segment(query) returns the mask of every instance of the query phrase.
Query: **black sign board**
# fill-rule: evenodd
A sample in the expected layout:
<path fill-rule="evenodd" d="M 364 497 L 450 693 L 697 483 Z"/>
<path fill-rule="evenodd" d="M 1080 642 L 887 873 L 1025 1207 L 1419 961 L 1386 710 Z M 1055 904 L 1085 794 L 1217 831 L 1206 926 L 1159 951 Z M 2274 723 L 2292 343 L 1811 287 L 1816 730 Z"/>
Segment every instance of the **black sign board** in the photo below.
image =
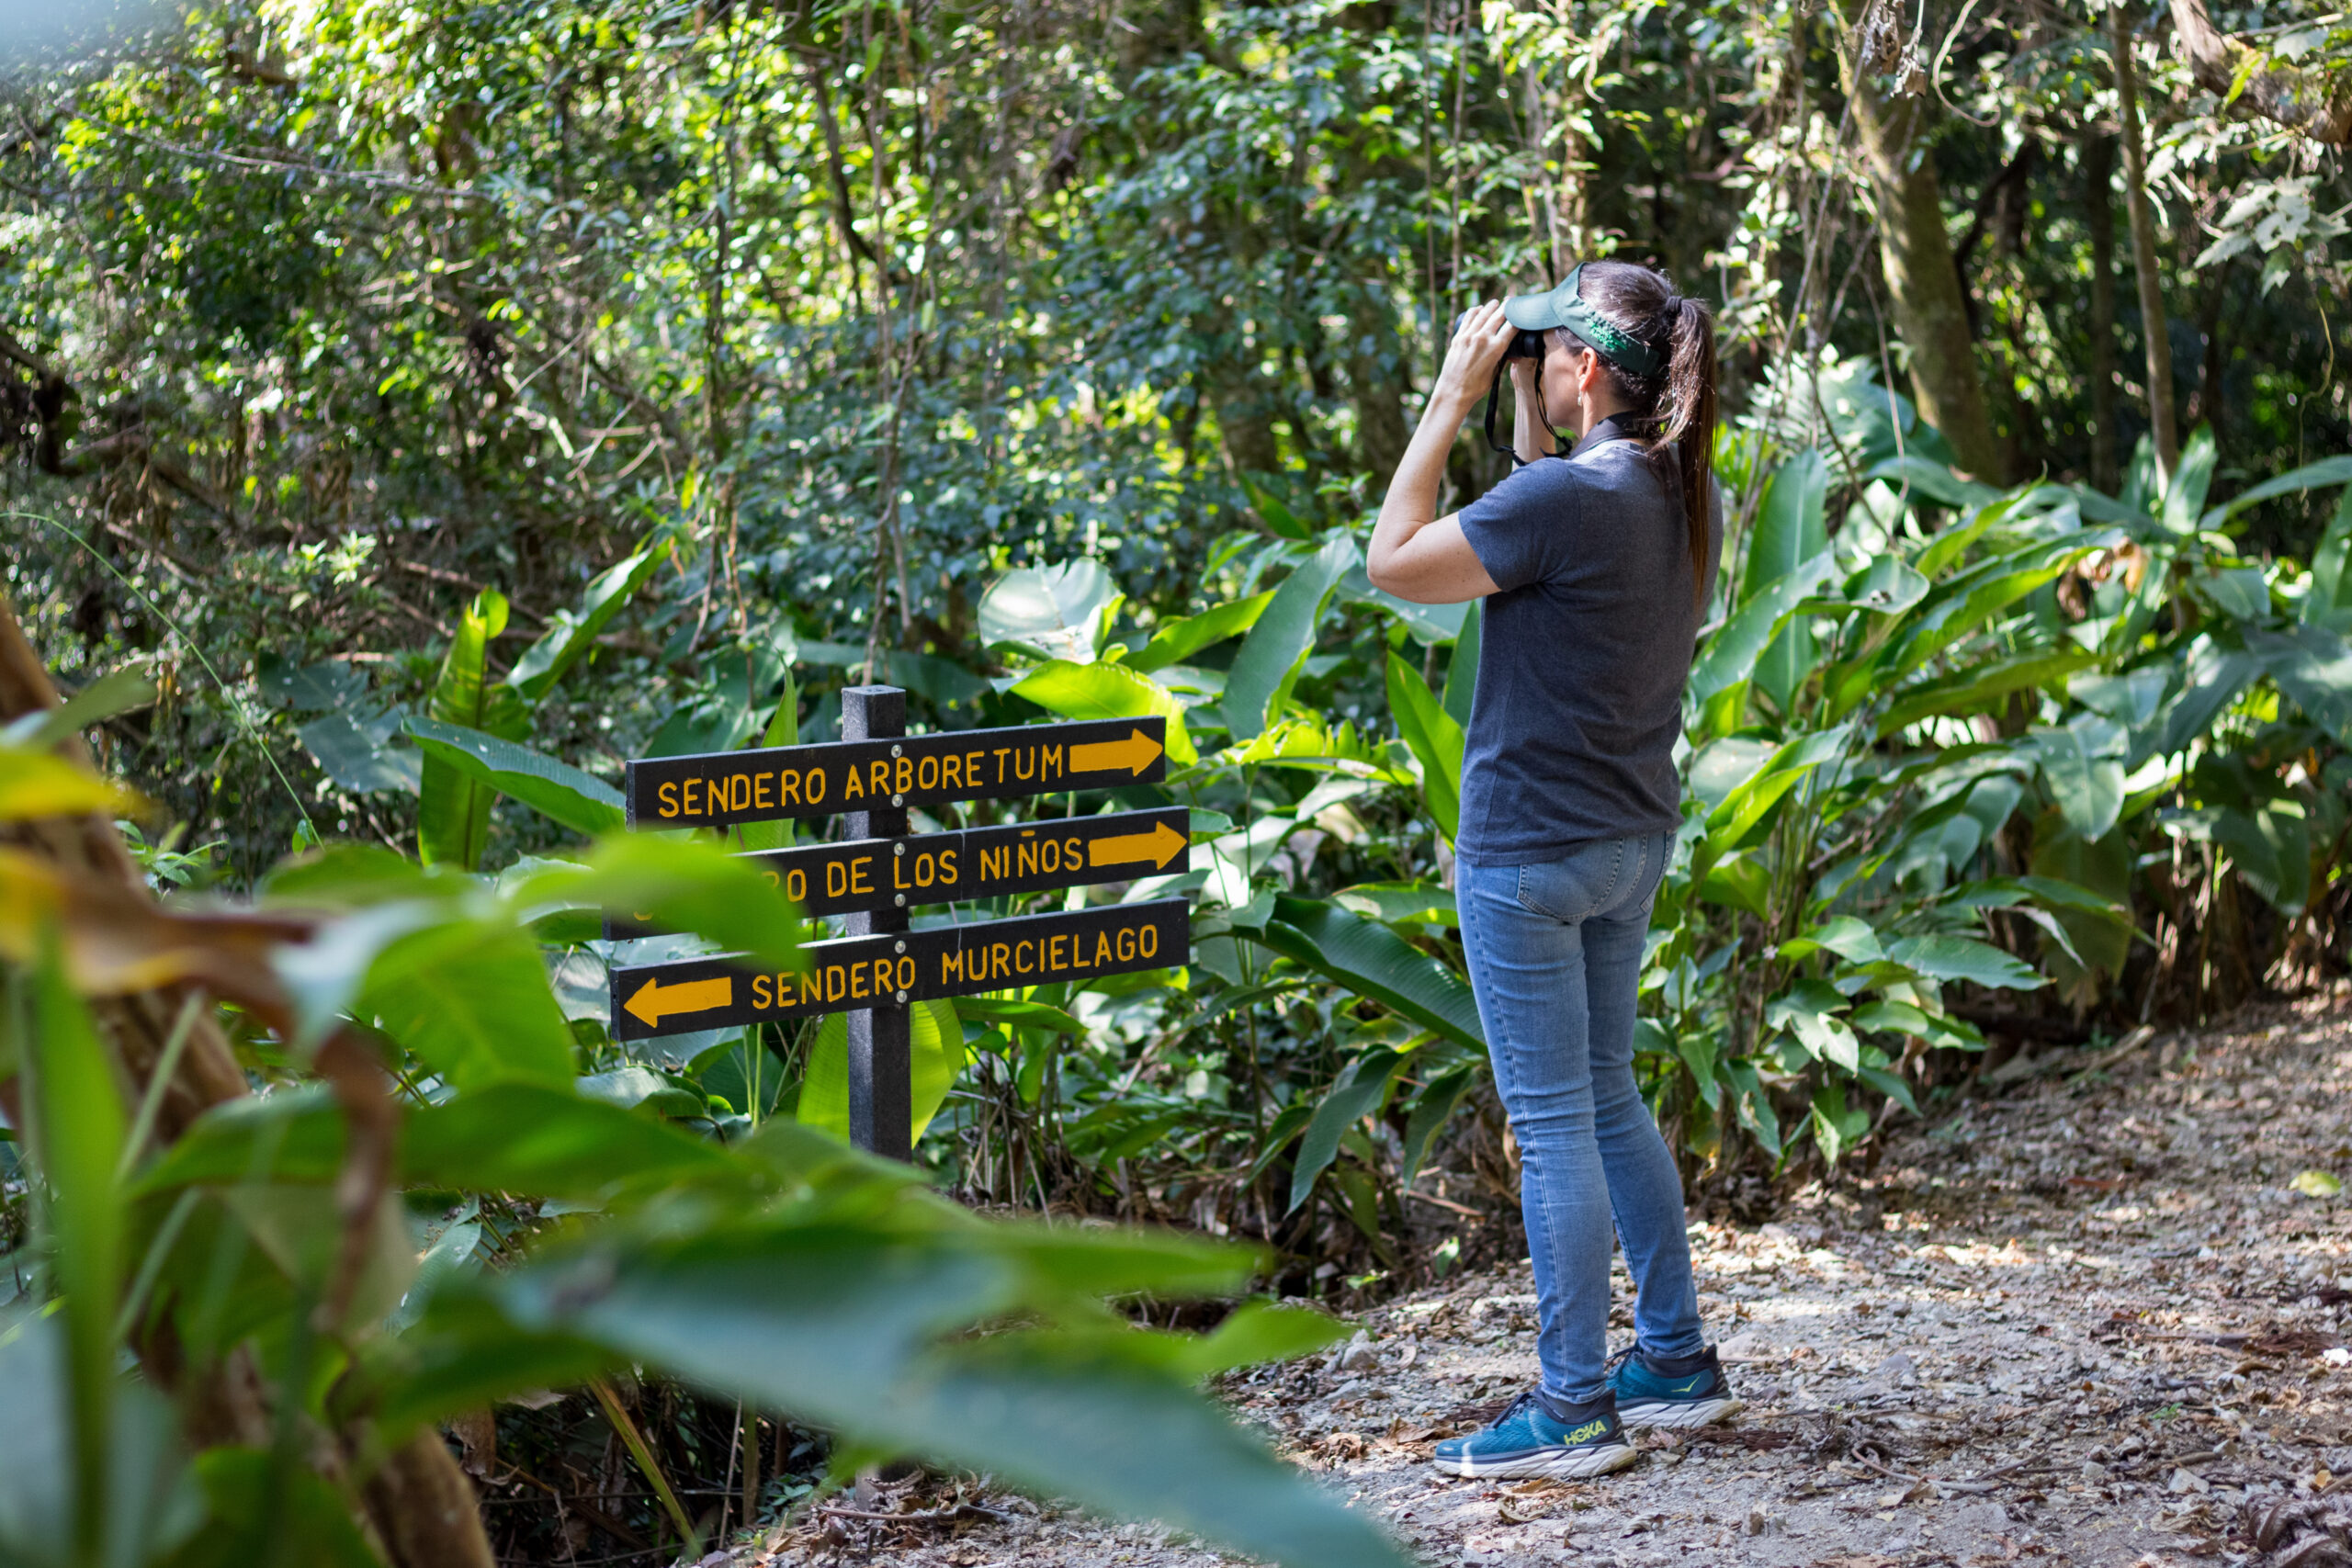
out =
<path fill-rule="evenodd" d="M 1190 814 L 1182 807 L 1056 819 L 892 839 L 873 838 L 747 853 L 809 916 L 934 905 L 1070 886 L 1122 882 L 1186 869 Z M 613 940 L 646 934 L 646 927 L 608 917 L 605 935 Z"/>
<path fill-rule="evenodd" d="M 842 692 L 842 740 L 820 744 L 629 761 L 626 795 L 629 824 L 639 829 L 694 828 L 843 813 L 849 841 L 755 852 L 774 879 L 809 914 L 842 914 L 849 935 L 808 945 L 805 972 L 758 971 L 735 955 L 619 968 L 610 974 L 612 1032 L 623 1041 L 847 1011 L 850 1131 L 857 1146 L 899 1158 L 910 1157 L 910 1005 L 916 1001 L 1180 965 L 1189 961 L 1189 914 L 1182 899 L 1094 908 L 920 931 L 908 930 L 910 907 L 1125 880 L 1185 868 L 1190 813 L 1168 808 L 907 836 L 910 806 L 1106 789 L 1165 777 L 1166 719 L 1143 716 L 905 737 L 903 691 L 865 685 Z M 607 918 L 606 936 L 638 935 L 638 927 Z"/>
<path fill-rule="evenodd" d="M 794 974 L 748 968 L 741 958 L 715 957 L 620 968 L 611 974 L 613 1032 L 621 1040 L 752 1024 L 1062 981 L 1084 980 L 1184 964 L 1188 955 L 1189 919 L 1184 900 L 1167 899 L 917 931 L 842 938 L 808 944 L 808 968 Z"/>
<path fill-rule="evenodd" d="M 625 792 L 628 822 L 638 828 L 706 827 L 931 805 L 958 800 L 1022 797 L 1156 782 L 1165 776 L 1166 718 L 1152 716 L 958 731 L 898 739 L 865 739 L 801 746 L 630 761 Z"/>

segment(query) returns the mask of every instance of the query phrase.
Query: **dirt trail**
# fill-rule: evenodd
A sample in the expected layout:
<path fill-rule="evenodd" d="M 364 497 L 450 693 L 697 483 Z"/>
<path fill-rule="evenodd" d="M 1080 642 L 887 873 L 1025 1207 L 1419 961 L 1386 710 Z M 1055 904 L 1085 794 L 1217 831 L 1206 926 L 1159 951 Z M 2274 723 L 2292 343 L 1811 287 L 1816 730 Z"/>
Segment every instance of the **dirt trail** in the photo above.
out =
<path fill-rule="evenodd" d="M 1243 1415 L 1441 1563 L 1751 1563 L 1779 1568 L 1972 1568 L 2028 1559 L 2095 1567 L 2212 1561 L 2304 1568 L 2351 1562 L 2352 1505 L 2334 1478 L 2352 1475 L 2351 1200 L 2296 1190 L 2303 1171 L 2352 1174 L 2352 992 L 2245 1013 L 2225 1030 L 2156 1039 L 2090 1072 L 2080 1052 L 2026 1066 L 1933 1123 L 1900 1133 L 1871 1179 L 1803 1195 L 1771 1224 L 1692 1226 L 1704 1314 L 1748 1408 L 1733 1425 L 1684 1440 L 1644 1435 L 1637 1466 L 1593 1483 L 1510 1485 L 1442 1478 L 1423 1462 L 1434 1438 L 1467 1427 L 1532 1379 L 1533 1290 L 1525 1266 L 1423 1292 L 1369 1314 L 1355 1342 L 1310 1361 L 1236 1377 L 1226 1393 Z M 1219 1556 L 1153 1528 L 1114 1527 L 1000 1496 L 987 1501 L 1011 1517 L 921 1528 L 849 1521 L 803 1529 L 739 1564 L 876 1561 L 922 1568 L 1035 1563 L 1058 1568 L 1205 1568 Z"/>

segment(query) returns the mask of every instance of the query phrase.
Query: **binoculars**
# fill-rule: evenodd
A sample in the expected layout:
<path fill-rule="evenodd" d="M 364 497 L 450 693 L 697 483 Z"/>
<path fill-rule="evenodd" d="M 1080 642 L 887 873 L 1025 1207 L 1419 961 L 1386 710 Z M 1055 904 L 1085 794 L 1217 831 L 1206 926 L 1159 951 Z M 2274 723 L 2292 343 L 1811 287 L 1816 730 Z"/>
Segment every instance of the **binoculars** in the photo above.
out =
<path fill-rule="evenodd" d="M 1545 334 L 1538 331 L 1521 330 L 1517 332 L 1504 357 L 1506 361 L 1517 358 L 1526 358 L 1541 362 L 1545 354 Z M 1465 311 L 1458 317 L 1453 331 L 1458 334 L 1468 319 L 1470 312 Z"/>

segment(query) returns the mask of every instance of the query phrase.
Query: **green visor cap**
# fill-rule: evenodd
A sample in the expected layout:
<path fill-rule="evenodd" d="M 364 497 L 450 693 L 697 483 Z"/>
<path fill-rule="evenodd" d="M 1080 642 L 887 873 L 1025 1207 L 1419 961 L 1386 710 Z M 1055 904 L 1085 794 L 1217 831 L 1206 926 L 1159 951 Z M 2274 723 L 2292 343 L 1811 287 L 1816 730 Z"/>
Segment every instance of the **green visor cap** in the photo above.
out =
<path fill-rule="evenodd" d="M 1650 379 L 1662 376 L 1668 367 L 1666 359 L 1654 349 L 1601 318 L 1579 295 L 1581 264 L 1549 292 L 1509 298 L 1503 306 L 1507 320 L 1519 330 L 1536 332 L 1564 329 L 1609 361 L 1637 378 Z"/>

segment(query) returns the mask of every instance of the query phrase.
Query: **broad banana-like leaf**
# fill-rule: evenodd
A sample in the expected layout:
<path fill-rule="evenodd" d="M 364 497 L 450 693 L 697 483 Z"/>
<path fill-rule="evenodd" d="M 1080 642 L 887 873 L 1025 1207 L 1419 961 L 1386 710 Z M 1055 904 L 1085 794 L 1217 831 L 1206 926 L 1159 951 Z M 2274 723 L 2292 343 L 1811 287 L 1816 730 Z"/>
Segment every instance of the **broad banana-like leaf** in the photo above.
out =
<path fill-rule="evenodd" d="M 1313 643 L 1317 624 L 1333 590 L 1358 558 L 1357 547 L 1345 534 L 1333 533 L 1315 554 L 1302 561 L 1274 592 L 1275 596 L 1250 628 L 1227 673 L 1221 710 L 1235 742 L 1248 741 L 1262 732 L 1279 698 L 1286 694 Z"/>
<path fill-rule="evenodd" d="M 2188 649 L 2183 687 L 2147 727 L 2137 733 L 2128 765 L 2133 767 L 2152 756 L 2177 754 L 2208 731 L 2213 722 L 2263 668 L 2260 657 L 2249 651 L 2223 648 L 2201 634 Z"/>
<path fill-rule="evenodd" d="M 1928 977 L 1947 982 L 1970 982 L 1991 988 L 2035 989 L 2048 983 L 2046 978 L 2011 954 L 1977 939 L 1953 933 L 1934 933 L 1900 939 L 1887 945 L 1888 959 Z"/>
<path fill-rule="evenodd" d="M 911 1136 L 919 1140 L 967 1064 L 967 1048 L 954 1004 L 942 998 L 910 1005 Z M 836 1013 L 825 1016 L 811 1047 L 797 1115 L 799 1122 L 847 1142 L 850 1136 L 847 1015 Z"/>
<path fill-rule="evenodd" d="M 1444 709 L 1465 732 L 1471 719 L 1482 638 L 1483 604 L 1474 601 L 1468 605 L 1448 664 L 1442 696 Z"/>
<path fill-rule="evenodd" d="M 2165 492 L 2159 520 L 2166 530 L 2178 536 L 2193 533 L 2199 525 L 2217 457 L 2217 447 L 2210 426 L 2200 424 L 2180 454 L 2177 467 Z"/>
<path fill-rule="evenodd" d="M 1826 465 L 1818 450 L 1808 449 L 1791 457 L 1774 473 L 1764 492 L 1747 564 L 1742 599 L 1749 599 L 1794 573 L 1827 548 L 1824 512 L 1827 476 Z M 1783 715 L 1788 712 L 1792 696 L 1818 662 L 1819 650 L 1809 623 L 1801 615 L 1781 629 L 1756 660 L 1752 678 Z"/>
<path fill-rule="evenodd" d="M 2310 582 L 2301 613 L 2301 621 L 2346 635 L 2352 635 L 2352 488 L 2347 489 L 2313 553 Z M 2347 478 L 2352 478 L 2352 457 L 2332 460 L 2347 465 Z"/>
<path fill-rule="evenodd" d="M 513 741 L 528 732 L 528 714 L 514 690 L 488 682 L 486 665 L 489 645 L 504 628 L 508 615 L 507 600 L 494 590 L 484 589 L 467 608 L 447 653 L 430 706 L 430 719 Z M 491 812 L 498 790 L 447 760 L 427 755 L 420 773 L 419 855 L 428 865 L 447 862 L 467 871 L 477 867 L 486 848 Z"/>
<path fill-rule="evenodd" d="M 510 672 L 506 680 L 527 702 L 537 703 L 592 647 L 596 637 L 673 552 L 673 539 L 663 537 L 648 544 L 594 579 L 584 592 L 578 611 L 558 610 L 541 637 L 527 649 Z"/>
<path fill-rule="evenodd" d="M 1255 939 L 1304 966 L 1320 972 L 1360 995 L 1373 998 L 1468 1047 L 1484 1053 L 1486 1042 L 1470 986 L 1461 976 L 1435 958 L 1410 945 L 1385 925 L 1362 918 L 1327 902 L 1278 897 L 1273 915 Z"/>
<path fill-rule="evenodd" d="M 1148 672 L 1188 659 L 1197 651 L 1250 630 L 1274 598 L 1274 591 L 1270 590 L 1248 598 L 1220 604 L 1200 614 L 1163 625 L 1143 649 L 1129 655 L 1125 661 L 1129 668 Z"/>
<path fill-rule="evenodd" d="M 2352 482 L 2352 455 L 2339 455 L 2301 467 L 2252 487 L 2220 506 L 2206 513 L 2201 525 L 2212 529 L 2244 510 L 2275 497 Z M 2347 497 L 2346 505 L 2352 505 L 2352 496 Z"/>
<path fill-rule="evenodd" d="M 1394 1050 L 1375 1047 L 1344 1066 L 1317 1106 L 1299 1146 L 1286 1213 L 1296 1211 L 1312 1192 L 1317 1178 L 1334 1161 L 1344 1131 L 1380 1108 L 1395 1073 L 1407 1058 Z"/>
<path fill-rule="evenodd" d="M 2098 661 L 2095 654 L 2069 645 L 2053 650 L 2039 650 L 1962 669 L 1949 675 L 1908 686 L 1899 693 L 1877 723 L 1877 734 L 1883 739 L 1928 716 L 1967 714 L 1998 706 L 2015 693 L 2052 686 Z"/>
<path fill-rule="evenodd" d="M 1748 681 L 1765 648 L 1819 585 L 1836 574 L 1835 556 L 1825 551 L 1746 601 L 1707 640 L 1694 663 L 1689 684 L 1690 701 L 1702 707 L 1718 694 Z"/>
<path fill-rule="evenodd" d="M 103 720 L 153 705 L 159 691 L 154 682 L 135 670 L 118 670 L 93 681 L 68 697 L 57 708 L 28 712 L 0 730 L 0 741 L 31 750 L 47 749 Z"/>
<path fill-rule="evenodd" d="M 1461 781 L 1464 744 L 1464 730 L 1440 703 L 1418 672 L 1394 652 L 1387 657 L 1386 684 L 1393 717 L 1422 769 L 1424 795 L 1434 820 L 1449 842 L 1458 838 Z"/>
<path fill-rule="evenodd" d="M 2065 726 L 2035 731 L 2030 738 L 2045 784 L 2072 831 L 2086 841 L 2103 839 L 2120 818 L 2124 796 L 2124 761 L 2129 747 L 2129 735 L 2115 721 L 2095 715 L 2079 715 Z"/>
<path fill-rule="evenodd" d="M 1781 746 L 1752 776 L 1733 789 L 1707 816 L 1704 858 L 1710 863 L 1737 849 L 1763 828 L 1772 808 L 1815 768 L 1842 755 L 1851 737 L 1851 725 L 1842 724 L 1825 730 L 1816 731 Z"/>
<path fill-rule="evenodd" d="M 978 631 L 984 646 L 1011 646 L 1037 657 L 1083 662 L 1094 658 L 1102 646 L 1108 621 L 1121 597 L 1109 573 L 1097 560 L 1080 558 L 1046 567 L 1013 569 L 989 587 L 978 608 Z"/>
<path fill-rule="evenodd" d="M 565 763 L 508 739 L 455 724 L 412 716 L 407 730 L 426 756 L 428 773 L 436 768 L 479 787 L 488 802 L 503 792 L 562 825 L 589 837 L 626 827 L 623 797 L 613 786 Z"/>
<path fill-rule="evenodd" d="M 1173 694 L 1145 674 L 1125 664 L 1104 662 L 1078 663 L 1056 659 L 1041 665 L 1012 688 L 1012 693 L 1063 716 L 1075 719 L 1161 716 L 1167 719 L 1166 749 L 1170 761 L 1182 767 L 1198 761 L 1198 753 L 1186 728 L 1184 705 Z"/>
<path fill-rule="evenodd" d="M 2313 722 L 2352 745 L 2352 650 L 2342 637 L 2318 623 L 2306 621 L 2281 634 L 2250 630 L 2246 635 L 2247 647 L 2279 687 Z"/>

